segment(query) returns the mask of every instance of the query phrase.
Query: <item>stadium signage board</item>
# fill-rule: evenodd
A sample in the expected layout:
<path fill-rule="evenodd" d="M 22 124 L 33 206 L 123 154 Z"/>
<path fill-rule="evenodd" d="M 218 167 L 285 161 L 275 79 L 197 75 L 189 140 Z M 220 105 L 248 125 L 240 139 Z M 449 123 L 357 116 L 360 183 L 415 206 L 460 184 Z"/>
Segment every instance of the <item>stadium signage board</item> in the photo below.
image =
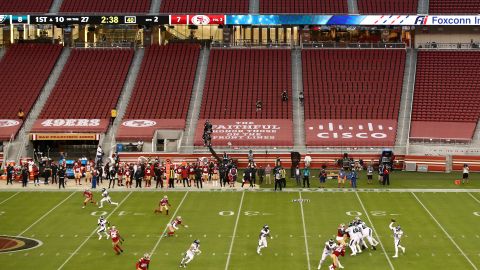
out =
<path fill-rule="evenodd" d="M 99 25 L 104 24 L 109 24 L 111 25 L 118 24 L 147 25 L 161 25 L 169 23 L 169 17 L 165 15 L 149 16 L 125 15 L 105 15 L 101 16 L 79 15 L 31 15 L 28 16 L 30 24 L 54 24 L 58 25 L 85 24 L 95 24 Z"/>
<path fill-rule="evenodd" d="M 66 140 L 64 141 L 71 140 L 99 140 L 100 138 L 100 134 L 90 133 L 38 133 L 40 134 L 35 133 L 33 134 L 32 135 L 32 140 Z"/>
<path fill-rule="evenodd" d="M 16 135 L 21 126 L 22 121 L 11 119 L 0 119 L 0 140 L 5 141 L 11 140 L 10 139 L 12 135 Z"/>
<path fill-rule="evenodd" d="M 119 127 L 116 136 L 117 141 L 137 141 L 141 140 L 146 141 L 152 140 L 154 136 L 156 130 L 185 130 L 185 119 L 125 119 Z"/>
<path fill-rule="evenodd" d="M 307 146 L 387 146 L 392 146 L 395 144 L 397 125 L 397 120 L 375 119 L 366 120 L 352 119 L 335 119 L 329 120 L 321 119 L 315 120 L 311 119 L 305 121 L 306 142 Z"/>
<path fill-rule="evenodd" d="M 39 133 L 59 132 L 63 133 L 68 132 L 74 133 L 91 132 L 96 132 L 101 133 L 106 131 L 109 125 L 109 119 L 37 119 L 32 128 L 32 132 Z"/>

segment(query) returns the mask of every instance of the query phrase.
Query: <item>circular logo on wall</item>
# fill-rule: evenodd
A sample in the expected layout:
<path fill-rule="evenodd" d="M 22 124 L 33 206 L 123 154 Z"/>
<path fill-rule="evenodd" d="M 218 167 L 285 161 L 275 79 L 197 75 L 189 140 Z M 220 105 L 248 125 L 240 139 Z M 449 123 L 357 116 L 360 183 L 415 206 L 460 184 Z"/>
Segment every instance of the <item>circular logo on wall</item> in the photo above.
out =
<path fill-rule="evenodd" d="M 191 20 L 194 25 L 208 25 L 210 21 L 210 18 L 208 16 L 202 15 L 196 15 L 191 18 Z"/>
<path fill-rule="evenodd" d="M 19 251 L 32 249 L 40 246 L 44 243 L 38 240 L 29 238 L 13 236 L 9 236 L 1 235 L 0 238 L 0 254 L 3 253 L 15 252 Z"/>
<path fill-rule="evenodd" d="M 9 127 L 16 126 L 20 124 L 20 122 L 16 120 L 0 119 L 0 128 L 5 127 Z"/>
<path fill-rule="evenodd" d="M 130 127 L 139 128 L 155 126 L 156 124 L 156 122 L 152 120 L 130 120 L 122 123 L 123 126 Z"/>

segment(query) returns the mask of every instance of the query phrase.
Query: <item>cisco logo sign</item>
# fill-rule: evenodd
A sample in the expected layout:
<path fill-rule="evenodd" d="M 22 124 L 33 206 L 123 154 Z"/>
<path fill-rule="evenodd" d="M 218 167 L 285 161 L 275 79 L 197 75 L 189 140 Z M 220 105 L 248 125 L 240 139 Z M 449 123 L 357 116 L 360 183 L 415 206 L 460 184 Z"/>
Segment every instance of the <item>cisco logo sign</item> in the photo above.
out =
<path fill-rule="evenodd" d="M 388 146 L 394 143 L 395 139 L 397 123 L 395 120 L 369 120 L 347 119 L 334 119 L 330 120 L 307 120 L 305 124 L 307 145 L 344 146 L 374 146 L 379 145 Z"/>

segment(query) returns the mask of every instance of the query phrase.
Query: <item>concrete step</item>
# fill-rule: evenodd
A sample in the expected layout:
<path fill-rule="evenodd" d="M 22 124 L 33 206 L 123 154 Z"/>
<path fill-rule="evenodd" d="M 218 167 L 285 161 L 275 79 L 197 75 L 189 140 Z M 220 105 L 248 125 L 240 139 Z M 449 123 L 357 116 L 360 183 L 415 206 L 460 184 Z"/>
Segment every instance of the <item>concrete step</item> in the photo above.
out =
<path fill-rule="evenodd" d="M 297 49 L 293 49 L 291 54 L 292 60 L 292 91 L 293 113 L 294 149 L 298 151 L 304 150 L 305 148 L 304 112 L 304 108 L 299 99 L 299 93 L 304 91 L 303 90 L 302 61 L 301 54 L 301 50 Z"/>
<path fill-rule="evenodd" d="M 359 14 L 359 12 L 357 0 L 348 0 L 348 13 L 351 14 Z"/>
<path fill-rule="evenodd" d="M 50 8 L 49 13 L 53 13 L 54 14 L 58 13 L 60 9 L 63 2 L 63 0 L 54 0 L 52 3 L 51 7 Z"/>
<path fill-rule="evenodd" d="M 162 0 L 152 0 L 151 4 L 150 13 L 151 14 L 158 14 L 160 11 L 161 4 Z"/>
<path fill-rule="evenodd" d="M 260 0 L 250 0 L 249 3 L 249 13 L 259 13 L 259 1 L 262 1 Z"/>

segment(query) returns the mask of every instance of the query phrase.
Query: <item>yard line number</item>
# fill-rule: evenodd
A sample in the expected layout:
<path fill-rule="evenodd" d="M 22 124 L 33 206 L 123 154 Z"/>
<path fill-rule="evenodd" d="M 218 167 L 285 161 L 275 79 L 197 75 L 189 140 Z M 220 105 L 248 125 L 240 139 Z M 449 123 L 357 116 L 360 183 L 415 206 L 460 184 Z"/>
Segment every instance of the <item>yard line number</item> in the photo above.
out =
<path fill-rule="evenodd" d="M 257 211 L 245 211 L 242 213 L 246 216 L 258 216 L 273 215 L 270 213 L 265 213 Z M 221 216 L 234 216 L 235 214 L 235 212 L 230 210 L 226 210 L 224 211 L 220 211 L 218 214 Z"/>
<path fill-rule="evenodd" d="M 387 211 L 381 211 L 373 210 L 375 211 L 371 211 L 368 213 L 372 216 L 376 216 L 378 217 L 385 216 L 396 216 L 400 214 L 390 213 L 385 212 Z M 358 216 L 362 216 L 363 214 L 363 213 L 359 211 L 354 211 L 354 210 L 352 211 L 347 211 L 346 214 L 348 216 L 356 217 Z M 478 212 L 479 215 L 477 216 L 480 216 L 480 212 Z"/>

